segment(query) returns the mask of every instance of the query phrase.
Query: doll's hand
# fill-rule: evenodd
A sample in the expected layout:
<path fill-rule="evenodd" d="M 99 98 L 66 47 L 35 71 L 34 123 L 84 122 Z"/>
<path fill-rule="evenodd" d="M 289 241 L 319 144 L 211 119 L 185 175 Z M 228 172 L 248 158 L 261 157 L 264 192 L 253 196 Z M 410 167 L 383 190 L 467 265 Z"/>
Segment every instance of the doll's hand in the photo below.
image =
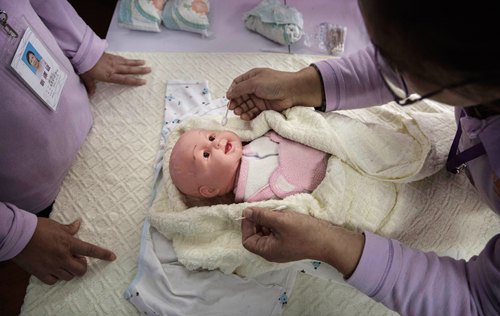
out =
<path fill-rule="evenodd" d="M 143 75 L 151 72 L 151 67 L 144 67 L 145 61 L 143 60 L 138 60 L 128 59 L 120 56 L 107 53 L 104 53 L 93 68 L 86 72 L 80 75 L 89 95 L 92 95 L 95 91 L 95 80 L 133 86 L 145 85 L 146 81 L 133 75 Z"/>
<path fill-rule="evenodd" d="M 321 104 L 322 96 L 322 89 L 321 80 L 318 73 L 311 67 L 307 67 L 302 70 L 297 72 L 287 72 L 279 71 L 267 68 L 255 68 L 234 79 L 226 95 L 226 97 L 230 100 L 229 109 L 232 110 L 244 120 L 250 120 L 259 115 L 262 111 L 269 110 L 274 110 L 280 112 L 296 105 L 307 106 L 317 106 Z"/>

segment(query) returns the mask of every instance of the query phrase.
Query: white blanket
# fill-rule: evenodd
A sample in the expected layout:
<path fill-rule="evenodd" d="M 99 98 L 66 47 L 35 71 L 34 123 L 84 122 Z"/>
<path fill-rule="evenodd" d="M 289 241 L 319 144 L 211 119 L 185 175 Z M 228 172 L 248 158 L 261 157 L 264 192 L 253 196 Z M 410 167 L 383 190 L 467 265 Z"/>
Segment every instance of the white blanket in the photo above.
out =
<path fill-rule="evenodd" d="M 51 217 L 66 224 L 79 217 L 83 221 L 78 237 L 114 250 L 118 257 L 113 264 L 90 259 L 88 270 L 84 277 L 50 286 L 32 278 L 21 310 L 21 315 L 139 315 L 135 307 L 123 298 L 123 293 L 137 273 L 137 262 L 141 232 L 148 205 L 154 174 L 153 168 L 160 141 L 160 134 L 163 124 L 165 87 L 168 79 L 208 79 L 213 97 L 223 96 L 232 79 L 253 67 L 272 67 L 282 70 L 295 71 L 325 57 L 320 56 L 269 54 L 147 53 L 123 54 L 128 58 L 144 59 L 154 72 L 146 76 L 147 85 L 135 88 L 131 88 L 109 84 L 99 84 L 93 101 L 94 126 L 65 180 L 55 204 Z M 488 239 L 498 232 L 500 218 L 482 203 L 464 175 L 452 175 L 442 170 L 423 180 L 400 186 L 399 199 L 383 227 L 378 233 L 395 238 L 410 246 L 458 258 L 468 258 L 481 250 Z M 282 315 L 380 315 L 389 314 L 386 308 L 346 285 L 323 280 L 299 273 L 293 292 Z M 352 117 L 383 125 L 387 117 L 370 115 L 370 110 L 345 113 Z M 442 112 L 447 110 L 435 104 L 428 104 L 423 112 Z M 222 228 L 236 232 L 238 224 L 228 220 Z M 430 121 L 425 129 L 429 131 L 435 122 Z M 426 121 L 419 118 L 421 125 Z"/>
<path fill-rule="evenodd" d="M 242 210 L 249 205 L 264 206 L 286 205 L 291 209 L 330 221 L 336 224 L 352 228 L 379 231 L 389 222 L 399 222 L 392 212 L 397 204 L 405 203 L 408 197 L 399 195 L 401 184 L 420 180 L 438 171 L 444 164 L 453 135 L 455 122 L 451 112 L 426 112 L 422 105 L 418 111 L 403 112 L 399 108 L 387 106 L 362 111 L 364 119 L 355 119 L 339 113 L 322 114 L 309 108 L 296 107 L 281 113 L 267 110 L 251 122 L 245 122 L 233 117 L 225 128 L 220 125 L 220 118 L 195 118 L 185 122 L 172 132 L 167 143 L 163 169 L 168 170 L 169 154 L 178 137 L 189 128 L 230 129 L 242 137 L 242 141 L 250 141 L 272 130 L 285 137 L 331 154 L 325 178 L 312 194 L 297 194 L 281 200 L 187 208 L 181 195 L 172 183 L 168 172 L 164 172 L 165 192 L 161 192 L 151 211 L 151 224 L 172 241 L 180 262 L 190 269 L 219 269 L 227 273 L 235 272 L 244 276 L 254 276 L 275 269 L 283 268 L 284 264 L 273 264 L 246 251 L 241 245 L 240 222 L 233 220 L 241 215 Z M 412 205 L 400 205 L 411 210 Z"/>

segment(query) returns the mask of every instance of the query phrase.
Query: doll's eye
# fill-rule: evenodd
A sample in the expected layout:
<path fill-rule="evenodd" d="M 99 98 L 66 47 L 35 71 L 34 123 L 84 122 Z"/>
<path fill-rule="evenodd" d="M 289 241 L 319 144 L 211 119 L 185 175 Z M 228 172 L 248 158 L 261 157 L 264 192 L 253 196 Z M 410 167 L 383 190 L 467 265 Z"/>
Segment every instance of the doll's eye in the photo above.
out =
<path fill-rule="evenodd" d="M 215 140 L 215 136 L 211 136 L 213 135 L 209 136 L 208 140 L 209 138 L 209 142 L 210 140 L 211 142 Z"/>
<path fill-rule="evenodd" d="M 205 159 L 208 158 L 209 158 L 210 154 L 211 153 L 205 152 L 204 151 L 203 156 Z"/>

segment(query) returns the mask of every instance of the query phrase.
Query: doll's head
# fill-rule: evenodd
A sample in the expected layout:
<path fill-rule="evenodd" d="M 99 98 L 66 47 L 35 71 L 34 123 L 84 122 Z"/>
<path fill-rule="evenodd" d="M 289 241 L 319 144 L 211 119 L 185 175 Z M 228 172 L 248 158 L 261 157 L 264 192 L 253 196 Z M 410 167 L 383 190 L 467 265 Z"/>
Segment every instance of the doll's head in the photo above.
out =
<path fill-rule="evenodd" d="M 169 170 L 174 185 L 183 193 L 189 196 L 197 197 L 210 198 L 227 194 L 233 190 L 242 155 L 242 143 L 240 137 L 233 132 L 225 131 L 218 131 L 199 129 L 193 129 L 182 134 L 174 146 L 170 155 Z"/>

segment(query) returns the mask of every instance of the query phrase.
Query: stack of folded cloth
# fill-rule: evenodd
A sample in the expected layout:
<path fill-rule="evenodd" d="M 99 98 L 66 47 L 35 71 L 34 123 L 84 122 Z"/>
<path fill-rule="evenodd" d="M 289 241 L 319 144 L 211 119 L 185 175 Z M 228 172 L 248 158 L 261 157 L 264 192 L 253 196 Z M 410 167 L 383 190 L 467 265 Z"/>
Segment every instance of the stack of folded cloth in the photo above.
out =
<path fill-rule="evenodd" d="M 118 24 L 123 27 L 136 30 L 156 32 L 161 32 L 160 25 L 162 21 L 167 29 L 181 30 L 198 33 L 204 36 L 210 36 L 209 27 L 209 20 L 208 16 L 210 7 L 208 0 L 121 0 L 119 7 Z"/>
<path fill-rule="evenodd" d="M 123 27 L 136 30 L 156 32 L 160 32 L 161 14 L 166 0 L 121 0 L 119 5 L 118 20 L 118 24 Z"/>
<path fill-rule="evenodd" d="M 209 1 L 207 0 L 169 0 L 166 4 L 162 15 L 163 19 L 163 23 L 167 28 L 177 30 L 182 30 L 201 34 L 206 37 L 210 36 L 212 34 L 208 31 L 209 25 L 209 20 L 208 16 L 210 8 Z"/>
<path fill-rule="evenodd" d="M 260 34 L 273 41 L 283 45 L 288 45 L 298 41 L 304 33 L 303 28 L 303 18 L 301 13 L 296 9 L 283 4 L 280 0 L 264 0 L 259 4 L 255 8 L 244 14 L 244 22 L 246 27 L 250 30 Z"/>

